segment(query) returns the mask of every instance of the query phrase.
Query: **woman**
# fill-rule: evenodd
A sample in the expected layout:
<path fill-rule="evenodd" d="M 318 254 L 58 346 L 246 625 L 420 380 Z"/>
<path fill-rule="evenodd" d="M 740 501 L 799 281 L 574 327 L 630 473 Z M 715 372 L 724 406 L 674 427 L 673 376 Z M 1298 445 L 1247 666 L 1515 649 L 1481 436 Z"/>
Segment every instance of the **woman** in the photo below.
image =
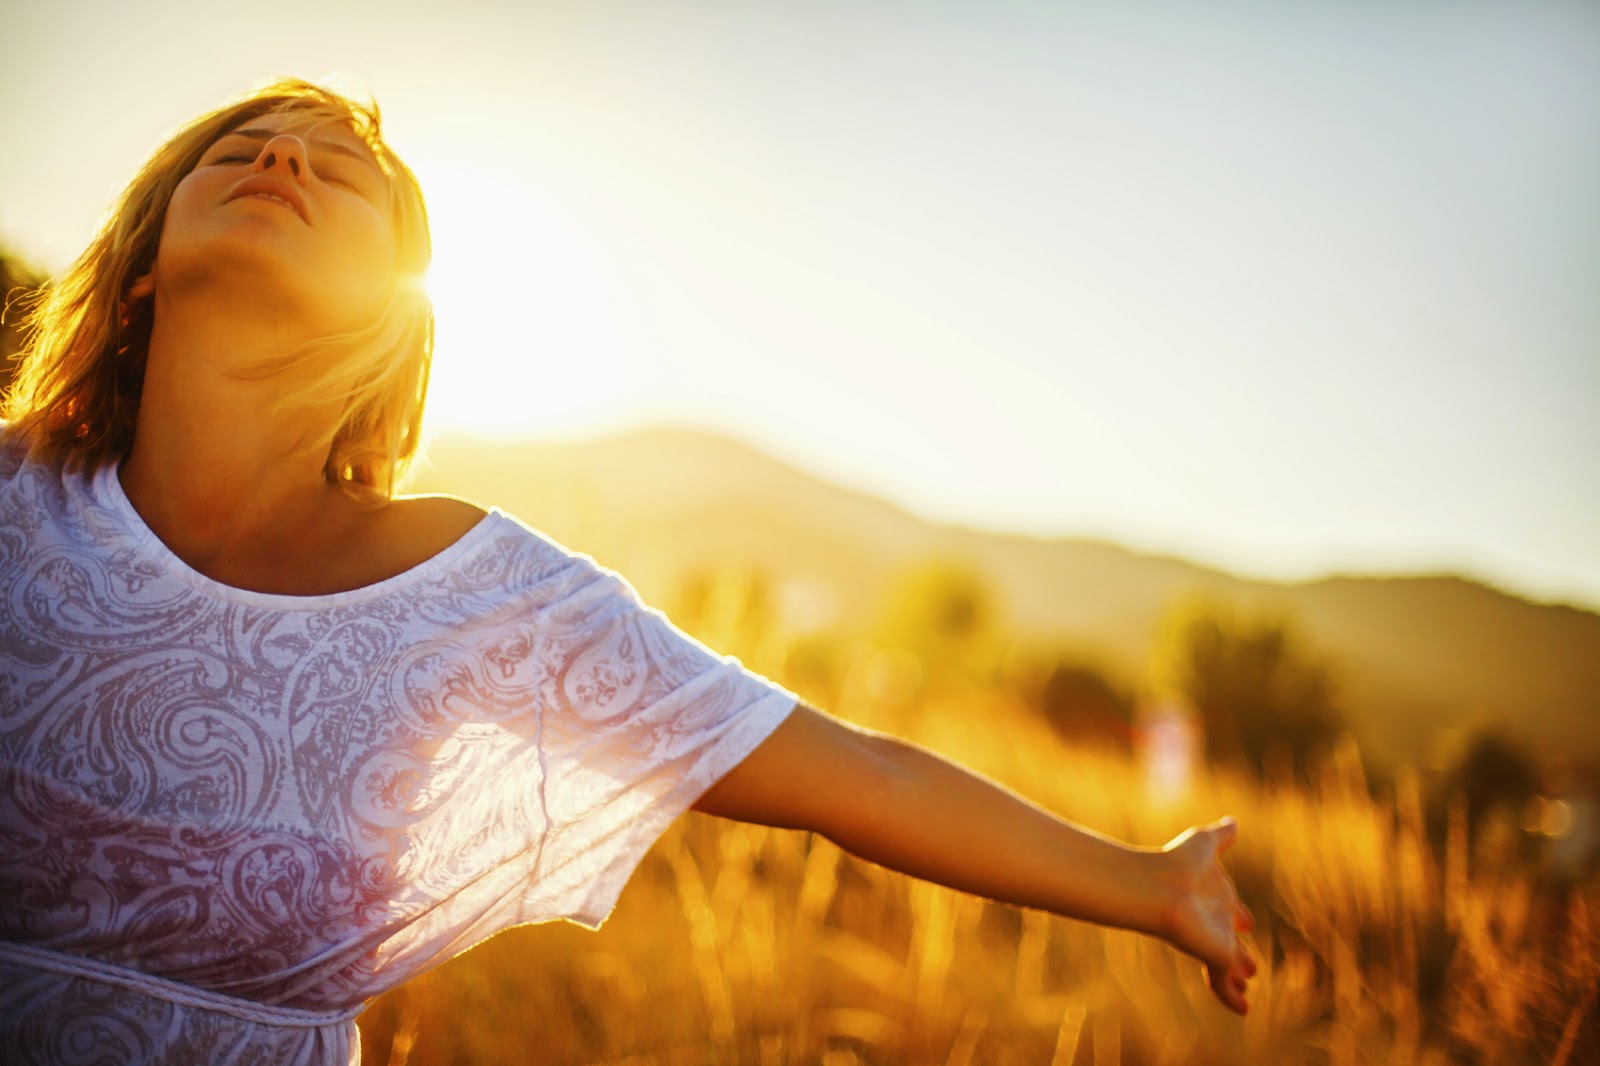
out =
<path fill-rule="evenodd" d="M 1161 849 L 1130 847 L 1061 820 L 929 753 L 840 723 L 682 635 L 614 576 L 500 513 L 449 497 L 393 497 L 393 485 L 415 451 L 431 352 L 431 308 L 419 284 L 430 254 L 422 197 L 413 177 L 381 140 L 377 113 L 308 83 L 285 80 L 230 103 L 179 130 L 135 179 L 87 252 L 51 289 L 4 410 L 0 470 L 0 1059 L 342 1062 L 360 1057 L 353 1018 L 367 1000 L 511 925 L 563 917 L 597 927 L 648 845 L 684 810 L 822 833 L 858 856 L 971 893 L 1159 936 L 1203 961 L 1216 997 L 1241 1015 L 1254 963 L 1243 937 L 1254 925 L 1217 858 L 1237 832 L 1231 819 L 1188 831 Z"/>

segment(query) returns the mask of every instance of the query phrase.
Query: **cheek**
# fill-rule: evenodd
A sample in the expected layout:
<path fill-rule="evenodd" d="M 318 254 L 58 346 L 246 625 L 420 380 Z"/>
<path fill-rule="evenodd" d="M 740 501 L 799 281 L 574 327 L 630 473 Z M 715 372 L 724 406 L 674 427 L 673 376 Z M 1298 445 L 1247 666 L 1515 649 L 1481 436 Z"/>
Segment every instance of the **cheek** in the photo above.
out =
<path fill-rule="evenodd" d="M 166 207 L 158 240 L 156 264 L 158 268 L 163 260 L 179 253 L 193 230 L 192 205 L 196 194 L 195 187 L 190 178 L 186 178 L 175 187 Z"/>

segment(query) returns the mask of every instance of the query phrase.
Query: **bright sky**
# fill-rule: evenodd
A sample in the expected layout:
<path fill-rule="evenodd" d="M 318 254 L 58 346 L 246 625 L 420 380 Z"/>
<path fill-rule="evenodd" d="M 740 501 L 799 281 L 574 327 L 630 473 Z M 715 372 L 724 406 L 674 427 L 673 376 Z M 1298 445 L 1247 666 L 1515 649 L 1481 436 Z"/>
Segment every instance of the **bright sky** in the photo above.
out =
<path fill-rule="evenodd" d="M 1533 596 L 1600 606 L 1600 4 L 1546 0 L 1218 3 L 667 0 L 426 4 L 413 0 L 239 6 L 172 0 L 123 5 L 55 0 L 0 12 L 0 240 L 51 269 L 75 256 L 115 191 L 171 127 L 269 75 L 340 76 L 380 100 L 391 141 L 421 176 L 434 220 L 439 341 L 430 425 L 545 437 L 586 435 L 662 421 L 711 428 L 934 518 L 1035 533 L 1097 535 L 1266 577 L 1459 570 Z"/>

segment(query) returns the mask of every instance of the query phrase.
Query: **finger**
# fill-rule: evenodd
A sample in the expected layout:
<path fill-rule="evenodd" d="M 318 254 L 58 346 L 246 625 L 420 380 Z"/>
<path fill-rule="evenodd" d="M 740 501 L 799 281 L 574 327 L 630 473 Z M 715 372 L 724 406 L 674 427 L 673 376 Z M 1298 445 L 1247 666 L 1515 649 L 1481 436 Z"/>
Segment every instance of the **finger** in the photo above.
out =
<path fill-rule="evenodd" d="M 1212 990 L 1219 1000 L 1227 1007 L 1242 1016 L 1248 1012 L 1248 1002 L 1242 989 L 1234 987 L 1234 983 L 1230 980 L 1218 980 L 1212 979 L 1210 983 Z"/>
<path fill-rule="evenodd" d="M 1235 924 L 1238 930 L 1248 933 L 1255 929 L 1256 923 L 1252 913 L 1245 905 L 1239 904 L 1236 911 Z"/>
<path fill-rule="evenodd" d="M 1230 982 L 1224 997 L 1225 1004 L 1232 1010 L 1242 1016 L 1248 1012 L 1248 1003 L 1243 986 L 1237 986 Z"/>
<path fill-rule="evenodd" d="M 1237 835 L 1237 821 L 1230 815 L 1213 823 L 1212 827 L 1216 836 L 1216 854 L 1219 856 L 1230 848 Z"/>

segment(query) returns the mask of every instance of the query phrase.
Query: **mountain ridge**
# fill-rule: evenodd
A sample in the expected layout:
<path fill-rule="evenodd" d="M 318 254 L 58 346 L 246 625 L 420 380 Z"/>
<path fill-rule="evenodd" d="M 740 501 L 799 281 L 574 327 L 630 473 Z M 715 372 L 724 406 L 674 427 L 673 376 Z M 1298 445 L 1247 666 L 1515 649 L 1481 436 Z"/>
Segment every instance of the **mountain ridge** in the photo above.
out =
<path fill-rule="evenodd" d="M 1301 581 L 1260 580 L 1173 555 L 1146 552 L 1097 537 L 1044 537 L 935 522 L 864 491 L 838 486 L 750 446 L 700 430 L 658 427 L 581 440 L 511 442 L 461 436 L 436 438 L 414 480 L 419 491 L 446 491 L 494 504 L 606 564 L 619 563 L 647 600 L 669 597 L 686 573 L 733 566 L 812 583 L 834 597 L 839 619 L 864 618 L 875 609 L 891 578 L 909 566 L 940 558 L 968 565 L 991 585 L 1012 630 L 1099 662 L 1130 685 L 1140 684 L 1153 642 L 1176 603 L 1197 600 L 1260 617 L 1280 619 L 1333 671 L 1362 740 L 1381 758 L 1426 761 L 1442 732 L 1493 723 L 1542 755 L 1600 758 L 1600 731 L 1588 721 L 1600 707 L 1600 615 L 1572 603 L 1542 603 L 1475 578 L 1443 574 L 1363 576 L 1343 573 Z"/>
<path fill-rule="evenodd" d="M 1078 533 L 1049 534 L 1003 529 L 932 517 L 865 489 L 836 482 L 793 461 L 746 441 L 699 428 L 662 424 L 592 435 L 566 438 L 514 438 L 454 432 L 440 434 L 429 444 L 429 451 L 438 446 L 449 452 L 464 445 L 486 448 L 500 446 L 540 449 L 644 449 L 659 445 L 670 449 L 686 445 L 742 453 L 788 475 L 828 488 L 833 492 L 877 505 L 916 523 L 956 533 L 1053 546 L 1103 547 L 1155 562 L 1169 562 L 1251 584 L 1297 588 L 1340 581 L 1429 583 L 1434 581 L 1465 584 L 1540 607 L 1560 608 L 1600 618 L 1600 606 L 1589 606 L 1566 599 L 1539 596 L 1502 585 L 1489 578 L 1442 569 L 1400 573 L 1337 569 L 1305 578 L 1284 578 L 1237 572 L 1224 565 L 1177 552 L 1131 545 L 1107 536 Z"/>

